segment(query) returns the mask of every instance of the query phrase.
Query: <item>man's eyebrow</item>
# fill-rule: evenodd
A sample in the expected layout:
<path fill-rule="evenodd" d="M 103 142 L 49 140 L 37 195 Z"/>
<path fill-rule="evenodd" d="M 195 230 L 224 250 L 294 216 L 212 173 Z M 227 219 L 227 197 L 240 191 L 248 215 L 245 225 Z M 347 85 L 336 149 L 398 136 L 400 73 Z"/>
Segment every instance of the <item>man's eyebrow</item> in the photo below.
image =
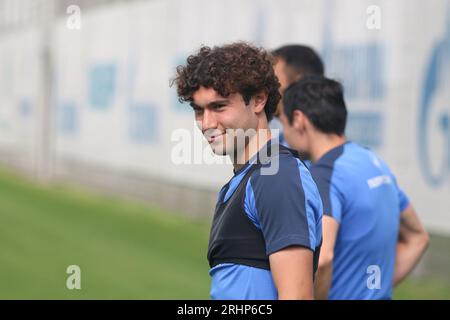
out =
<path fill-rule="evenodd" d="M 221 100 L 216 100 L 212 101 L 207 104 L 207 107 L 213 107 L 215 106 L 229 103 L 229 99 L 223 99 Z M 190 102 L 190 106 L 195 109 L 196 108 L 202 108 L 202 107 L 198 105 L 193 102 Z"/>
<path fill-rule="evenodd" d="M 220 100 L 216 100 L 209 103 L 208 102 L 208 106 L 213 106 L 223 104 L 229 103 L 229 100 L 227 99 L 224 99 Z"/>

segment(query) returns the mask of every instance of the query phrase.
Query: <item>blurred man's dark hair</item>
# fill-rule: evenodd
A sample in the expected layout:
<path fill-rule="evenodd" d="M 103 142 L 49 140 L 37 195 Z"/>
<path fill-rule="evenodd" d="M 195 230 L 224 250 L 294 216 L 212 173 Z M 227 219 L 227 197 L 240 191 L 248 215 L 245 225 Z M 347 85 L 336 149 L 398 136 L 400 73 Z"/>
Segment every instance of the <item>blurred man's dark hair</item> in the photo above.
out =
<path fill-rule="evenodd" d="M 284 111 L 290 123 L 292 124 L 294 110 L 300 110 L 309 120 L 315 128 L 324 133 L 331 134 L 343 135 L 345 131 L 347 112 L 343 94 L 343 87 L 339 82 L 320 76 L 305 76 L 287 88 L 283 96 Z"/>
<path fill-rule="evenodd" d="M 271 52 L 275 59 L 275 66 L 274 64 L 275 73 L 280 82 L 280 93 L 283 94 L 286 89 L 293 83 L 305 76 L 310 75 L 324 75 L 324 66 L 320 57 L 315 50 L 308 46 L 296 44 L 297 45 L 285 45 Z M 281 100 L 274 115 L 278 117 L 282 108 Z"/>
<path fill-rule="evenodd" d="M 286 64 L 292 71 L 292 75 L 298 77 L 298 76 L 313 75 L 324 75 L 324 66 L 322 61 L 320 57 L 315 50 L 310 47 L 303 45 L 285 45 L 273 51 L 272 54 L 277 58 L 283 59 Z"/>

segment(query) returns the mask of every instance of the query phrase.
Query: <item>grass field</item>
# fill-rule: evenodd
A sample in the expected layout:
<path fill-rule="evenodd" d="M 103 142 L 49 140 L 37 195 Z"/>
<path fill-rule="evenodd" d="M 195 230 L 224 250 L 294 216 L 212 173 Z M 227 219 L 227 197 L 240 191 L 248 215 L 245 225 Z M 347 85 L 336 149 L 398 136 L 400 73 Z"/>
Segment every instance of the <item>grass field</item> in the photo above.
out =
<path fill-rule="evenodd" d="M 208 223 L 192 221 L 144 204 L 103 196 L 67 186 L 39 186 L 1 169 L 0 174 L 0 299 L 209 299 L 209 280 L 206 254 L 208 235 Z M 444 285 L 439 281 L 421 280 L 407 280 L 396 292 L 395 297 L 399 299 L 450 299 L 450 285 Z M 81 290 L 67 290 L 66 285 L 66 268 L 70 265 L 78 265 L 81 269 Z"/>

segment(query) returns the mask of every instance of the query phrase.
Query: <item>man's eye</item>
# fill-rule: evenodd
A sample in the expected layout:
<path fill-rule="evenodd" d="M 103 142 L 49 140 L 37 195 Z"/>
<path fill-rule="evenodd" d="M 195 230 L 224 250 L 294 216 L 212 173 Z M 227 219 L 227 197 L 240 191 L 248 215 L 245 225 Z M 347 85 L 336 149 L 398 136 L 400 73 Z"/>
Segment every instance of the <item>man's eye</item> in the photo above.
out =
<path fill-rule="evenodd" d="M 226 106 L 226 104 L 218 104 L 214 106 L 214 109 L 220 109 Z"/>

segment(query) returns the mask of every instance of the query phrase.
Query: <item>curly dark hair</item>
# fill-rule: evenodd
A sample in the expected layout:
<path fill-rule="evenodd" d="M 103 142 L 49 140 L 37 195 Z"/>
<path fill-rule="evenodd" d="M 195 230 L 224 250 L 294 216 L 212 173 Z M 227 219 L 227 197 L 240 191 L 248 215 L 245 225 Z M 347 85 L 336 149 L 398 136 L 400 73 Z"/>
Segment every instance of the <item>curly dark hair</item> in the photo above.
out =
<path fill-rule="evenodd" d="M 242 41 L 222 46 L 214 46 L 213 48 L 206 46 L 202 46 L 196 54 L 190 55 L 187 59 L 187 64 L 178 66 L 176 70 L 176 77 L 172 80 L 172 84 L 176 84 L 180 102 L 192 102 L 194 93 L 202 86 L 206 88 L 212 88 L 217 91 L 220 95 L 226 97 L 233 93 L 240 93 L 247 106 L 252 96 L 262 91 L 268 93 L 268 98 L 264 109 L 268 120 L 271 120 L 276 109 L 281 96 L 278 90 L 280 85 L 278 79 L 275 75 L 273 68 L 274 59 L 271 54 L 262 48 L 258 48 Z"/>

